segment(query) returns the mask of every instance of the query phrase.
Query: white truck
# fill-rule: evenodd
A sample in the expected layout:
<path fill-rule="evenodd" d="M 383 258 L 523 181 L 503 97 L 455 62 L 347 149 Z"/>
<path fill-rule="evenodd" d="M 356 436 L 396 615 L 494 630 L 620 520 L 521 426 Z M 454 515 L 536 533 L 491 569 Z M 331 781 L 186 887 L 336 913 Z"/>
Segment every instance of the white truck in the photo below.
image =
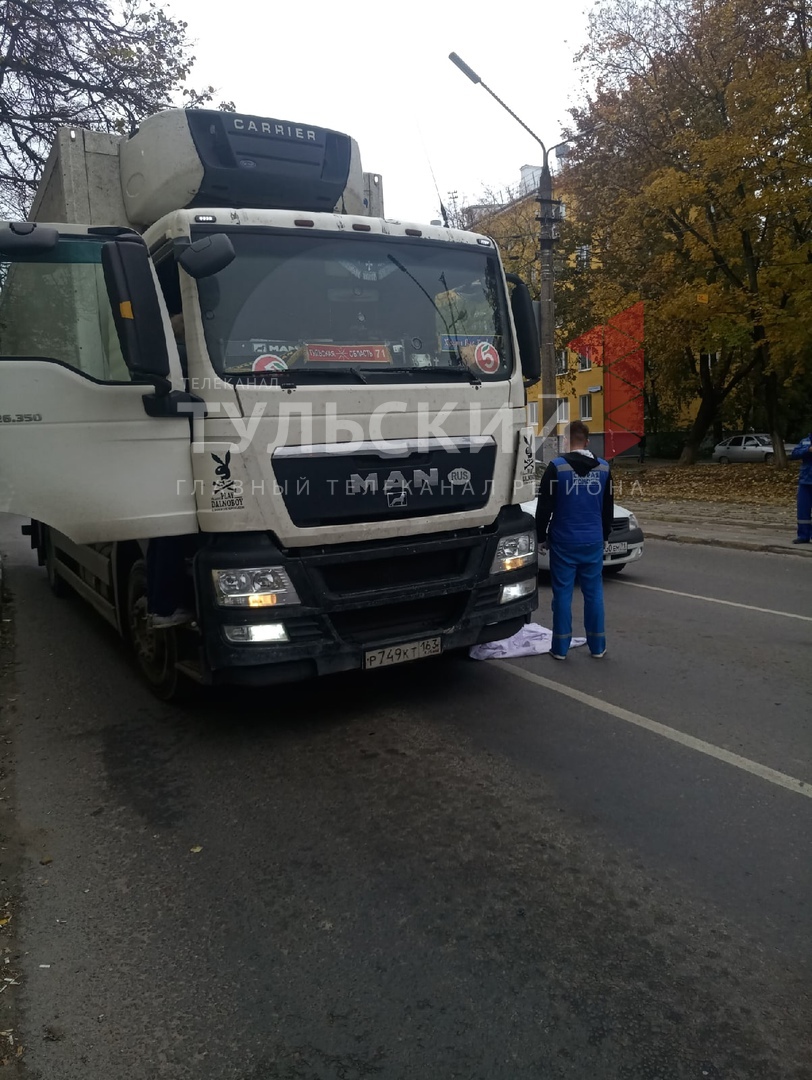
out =
<path fill-rule="evenodd" d="M 74 588 L 131 642 L 143 673 L 158 696 L 172 698 L 186 682 L 265 685 L 357 668 L 376 668 L 508 636 L 519 630 L 536 606 L 536 547 L 533 523 L 520 505 L 534 494 L 533 438 L 526 419 L 525 381 L 538 380 L 539 352 L 533 307 L 526 285 L 503 270 L 495 244 L 483 235 L 383 218 L 380 177 L 362 172 L 356 142 L 340 132 L 258 116 L 200 110 L 169 110 L 146 119 L 130 139 L 75 129 L 60 130 L 28 222 L 0 222 L 0 510 L 32 519 L 26 529 L 55 590 Z M 147 591 L 181 578 L 193 619 L 172 629 L 154 628 Z M 183 552 L 174 568 L 150 570 L 150 553 L 175 536 Z"/>

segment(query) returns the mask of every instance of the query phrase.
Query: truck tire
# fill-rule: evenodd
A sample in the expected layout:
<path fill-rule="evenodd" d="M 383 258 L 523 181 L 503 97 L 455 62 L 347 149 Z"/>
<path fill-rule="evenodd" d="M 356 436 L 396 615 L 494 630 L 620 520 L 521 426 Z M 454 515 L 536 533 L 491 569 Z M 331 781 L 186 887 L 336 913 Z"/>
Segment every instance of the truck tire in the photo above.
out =
<path fill-rule="evenodd" d="M 44 563 L 49 586 L 55 597 L 64 598 L 70 589 L 64 579 L 59 575 L 54 544 L 50 528 L 44 528 Z"/>
<path fill-rule="evenodd" d="M 179 701 L 188 695 L 191 685 L 177 670 L 178 647 L 175 629 L 152 630 L 148 620 L 146 562 L 139 557 L 131 566 L 127 582 L 125 622 L 128 639 L 132 648 L 139 671 L 155 696 L 164 701 Z"/>

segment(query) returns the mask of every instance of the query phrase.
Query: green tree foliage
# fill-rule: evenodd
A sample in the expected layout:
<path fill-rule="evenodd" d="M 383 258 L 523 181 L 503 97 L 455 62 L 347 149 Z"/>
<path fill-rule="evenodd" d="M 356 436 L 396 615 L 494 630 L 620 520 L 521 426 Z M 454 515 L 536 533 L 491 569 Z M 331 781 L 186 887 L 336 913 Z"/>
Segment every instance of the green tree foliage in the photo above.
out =
<path fill-rule="evenodd" d="M 186 23 L 171 19 L 158 5 L 140 0 L 126 0 L 121 6 L 102 0 L 1 0 L 0 5 L 0 207 L 6 214 L 25 215 L 36 189 L 56 128 L 70 124 L 129 135 L 144 116 L 170 105 L 177 94 L 189 106 L 211 100 L 212 87 L 200 92 L 181 88 L 194 62 L 186 36 Z"/>
<path fill-rule="evenodd" d="M 756 0 L 604 0 L 591 16 L 590 42 L 582 57 L 595 87 L 584 105 L 572 113 L 579 134 L 563 182 L 576 209 L 565 232 L 571 250 L 588 243 L 592 256 L 588 274 L 565 257 L 563 268 L 571 289 L 562 289 L 561 312 L 581 329 L 642 298 L 647 302 L 647 353 L 661 391 L 677 401 L 700 397 L 700 407 L 681 460 L 690 462 L 728 397 L 749 379 L 763 391 L 770 430 L 778 434 L 786 390 L 808 367 L 812 334 L 812 207 L 809 202 L 812 155 L 812 68 L 807 0 L 782 0 L 766 6 Z"/>

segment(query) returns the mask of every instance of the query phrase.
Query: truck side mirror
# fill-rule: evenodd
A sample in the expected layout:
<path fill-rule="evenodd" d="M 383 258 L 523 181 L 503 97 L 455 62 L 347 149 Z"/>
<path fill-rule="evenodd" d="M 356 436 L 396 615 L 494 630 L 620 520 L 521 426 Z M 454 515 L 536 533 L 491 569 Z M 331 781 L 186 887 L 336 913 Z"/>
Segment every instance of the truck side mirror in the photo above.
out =
<path fill-rule="evenodd" d="M 233 261 L 236 255 L 231 239 L 225 233 L 215 233 L 201 238 L 181 248 L 176 256 L 179 264 L 189 276 L 197 280 L 216 275 Z"/>
<path fill-rule="evenodd" d="M 0 227 L 0 254 L 13 256 L 41 254 L 54 249 L 59 241 L 58 229 L 29 222 L 9 222 Z"/>
<path fill-rule="evenodd" d="M 105 281 L 125 362 L 135 381 L 151 382 L 160 396 L 171 390 L 169 361 L 163 317 L 147 248 L 140 239 L 127 238 L 106 243 L 102 249 L 102 264 Z"/>
<path fill-rule="evenodd" d="M 528 288 L 516 275 L 506 274 L 507 280 L 514 285 L 511 296 L 511 306 L 518 342 L 523 376 L 531 383 L 538 382 L 541 376 L 541 361 L 538 328 L 532 299 Z"/>

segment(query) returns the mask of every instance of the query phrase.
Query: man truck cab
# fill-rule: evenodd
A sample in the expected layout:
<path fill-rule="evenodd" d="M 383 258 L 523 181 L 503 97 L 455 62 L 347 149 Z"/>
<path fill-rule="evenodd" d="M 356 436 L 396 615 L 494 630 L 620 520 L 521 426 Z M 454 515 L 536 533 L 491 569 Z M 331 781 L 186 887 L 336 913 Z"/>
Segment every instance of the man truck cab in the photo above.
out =
<path fill-rule="evenodd" d="M 524 381 L 538 379 L 538 344 L 529 292 L 504 272 L 493 240 L 475 233 L 384 219 L 379 178 L 362 173 L 355 141 L 335 131 L 239 114 L 171 110 L 151 118 L 128 140 L 73 130 L 60 133 L 28 223 L 0 223 L 0 391 L 3 443 L 0 509 L 32 518 L 31 537 L 53 585 L 70 584 L 131 640 L 143 672 L 158 694 L 172 697 L 184 677 L 205 683 L 266 684 L 355 668 L 381 667 L 509 635 L 519 629 L 536 605 L 535 535 L 521 503 L 533 494 L 533 433 L 526 427 Z M 194 620 L 180 629 L 154 631 L 147 616 L 145 558 L 151 539 L 186 537 L 183 567 L 194 602 Z M 185 328 L 180 353 L 171 326 Z"/>

